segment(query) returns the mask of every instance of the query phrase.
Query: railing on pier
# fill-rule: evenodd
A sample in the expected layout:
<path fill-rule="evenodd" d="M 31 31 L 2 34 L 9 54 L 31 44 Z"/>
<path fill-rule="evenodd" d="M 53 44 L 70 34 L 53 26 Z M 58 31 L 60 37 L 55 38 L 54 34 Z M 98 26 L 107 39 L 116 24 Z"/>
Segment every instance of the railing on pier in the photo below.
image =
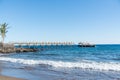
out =
<path fill-rule="evenodd" d="M 66 46 L 70 46 L 69 47 L 73 45 L 75 45 L 75 43 L 73 42 L 13 42 L 11 43 L 15 45 L 13 46 L 20 48 L 20 47 L 23 48 L 21 47 L 28 48 L 38 48 L 42 50 L 44 49 L 45 50 L 52 49 L 56 49 L 65 48 Z"/>
<path fill-rule="evenodd" d="M 74 42 L 11 42 L 15 45 L 74 45 Z"/>

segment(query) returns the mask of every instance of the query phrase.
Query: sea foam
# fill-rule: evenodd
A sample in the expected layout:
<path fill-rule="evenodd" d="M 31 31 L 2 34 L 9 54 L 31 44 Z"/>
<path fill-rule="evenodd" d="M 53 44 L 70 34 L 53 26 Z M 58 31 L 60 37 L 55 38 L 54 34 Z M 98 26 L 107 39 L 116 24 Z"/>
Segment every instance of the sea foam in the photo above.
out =
<path fill-rule="evenodd" d="M 110 71 L 108 70 L 116 71 L 120 71 L 120 63 L 110 62 L 112 63 L 102 62 L 89 61 L 85 61 L 73 62 L 67 62 L 59 61 L 45 60 L 32 60 L 28 59 L 30 60 L 26 59 L 22 59 L 14 58 L 0 57 L 1 62 L 2 61 L 6 61 L 15 63 L 19 63 L 23 64 L 32 65 L 42 64 L 49 65 L 56 68 L 75 68 L 88 69 L 97 70 L 101 70 Z"/>

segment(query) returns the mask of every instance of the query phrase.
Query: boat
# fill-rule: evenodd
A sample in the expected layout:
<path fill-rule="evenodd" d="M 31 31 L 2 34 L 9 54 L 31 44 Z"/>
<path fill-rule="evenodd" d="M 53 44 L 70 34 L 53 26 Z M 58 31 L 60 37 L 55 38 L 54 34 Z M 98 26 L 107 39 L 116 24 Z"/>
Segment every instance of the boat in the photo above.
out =
<path fill-rule="evenodd" d="M 79 44 L 78 42 L 78 47 L 95 47 L 95 44 L 91 44 L 86 42 L 80 42 Z"/>

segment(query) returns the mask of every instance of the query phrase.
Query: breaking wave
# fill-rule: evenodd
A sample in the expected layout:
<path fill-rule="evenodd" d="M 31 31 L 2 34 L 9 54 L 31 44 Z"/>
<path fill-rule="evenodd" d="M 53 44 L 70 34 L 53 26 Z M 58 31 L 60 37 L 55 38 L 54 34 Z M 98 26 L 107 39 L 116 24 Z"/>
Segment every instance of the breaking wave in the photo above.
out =
<path fill-rule="evenodd" d="M 49 65 L 56 68 L 74 68 L 89 69 L 96 70 L 100 70 L 111 71 L 109 70 L 116 71 L 120 71 L 120 63 L 110 62 L 112 63 L 102 62 L 88 61 L 73 62 L 69 62 L 59 61 L 45 60 L 32 60 L 28 59 L 30 60 L 26 59 L 22 59 L 14 58 L 0 57 L 1 62 L 2 61 L 6 61 L 16 63 L 26 64 L 31 65 L 35 65 L 40 64 Z"/>

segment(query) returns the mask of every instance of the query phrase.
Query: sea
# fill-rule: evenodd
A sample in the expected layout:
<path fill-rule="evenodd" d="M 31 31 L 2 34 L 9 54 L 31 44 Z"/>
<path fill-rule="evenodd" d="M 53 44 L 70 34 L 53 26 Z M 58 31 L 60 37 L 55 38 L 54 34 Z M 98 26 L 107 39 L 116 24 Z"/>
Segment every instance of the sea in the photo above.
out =
<path fill-rule="evenodd" d="M 40 50 L 37 52 L 29 52 L 4 54 L 0 54 L 0 74 L 2 75 L 11 76 L 28 80 L 120 80 L 120 45 L 118 44 L 99 44 L 101 45 L 97 45 L 94 47 L 79 47 L 76 45 L 60 45 L 56 46 L 52 45 L 44 46 L 31 46 L 31 48 L 36 48 Z M 22 47 L 26 47 L 27 49 L 27 45 Z"/>

